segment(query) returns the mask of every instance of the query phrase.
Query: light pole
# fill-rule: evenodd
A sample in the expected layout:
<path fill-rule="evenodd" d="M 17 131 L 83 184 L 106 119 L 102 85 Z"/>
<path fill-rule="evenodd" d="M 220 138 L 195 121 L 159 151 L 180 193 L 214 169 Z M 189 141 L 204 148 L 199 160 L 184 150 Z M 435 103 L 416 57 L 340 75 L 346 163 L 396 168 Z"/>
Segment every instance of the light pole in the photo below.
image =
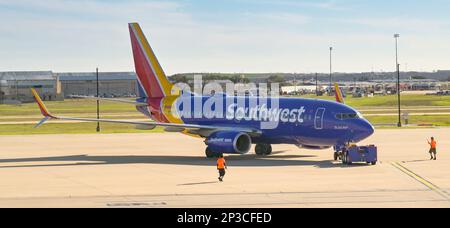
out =
<path fill-rule="evenodd" d="M 294 71 L 294 86 L 295 94 L 297 91 L 297 83 L 296 74 Z"/>
<path fill-rule="evenodd" d="M 316 96 L 319 96 L 318 85 L 318 73 L 315 74 L 315 78 L 316 92 Z"/>
<path fill-rule="evenodd" d="M 329 83 L 329 91 L 331 96 L 332 94 L 332 55 L 333 47 L 331 47 L 329 48 L 330 52 L 330 68 Z"/>
<path fill-rule="evenodd" d="M 98 119 L 99 121 L 100 115 L 100 109 L 99 92 L 99 75 L 98 68 L 96 68 L 96 88 L 97 104 L 97 121 Z M 100 122 L 98 121 L 97 124 L 96 132 L 100 132 L 101 128 L 100 127 Z"/>
<path fill-rule="evenodd" d="M 401 104 L 400 85 L 400 65 L 398 62 L 398 40 L 400 36 L 399 34 L 394 34 L 395 41 L 396 57 L 396 61 L 397 79 L 397 87 L 398 105 L 398 127 L 402 127 L 401 118 Z"/>

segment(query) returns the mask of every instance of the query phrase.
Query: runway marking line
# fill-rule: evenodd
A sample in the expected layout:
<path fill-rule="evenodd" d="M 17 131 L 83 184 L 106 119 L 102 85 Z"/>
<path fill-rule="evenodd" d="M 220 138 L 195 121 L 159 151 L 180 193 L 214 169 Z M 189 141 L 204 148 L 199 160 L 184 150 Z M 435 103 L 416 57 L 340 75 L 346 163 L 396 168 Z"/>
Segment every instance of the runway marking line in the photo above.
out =
<path fill-rule="evenodd" d="M 440 188 L 434 184 L 415 173 L 403 166 L 397 162 L 393 162 L 390 164 L 404 173 L 411 177 L 417 181 L 421 183 L 433 191 L 437 193 L 441 196 L 450 201 L 450 195 L 445 191 Z"/>

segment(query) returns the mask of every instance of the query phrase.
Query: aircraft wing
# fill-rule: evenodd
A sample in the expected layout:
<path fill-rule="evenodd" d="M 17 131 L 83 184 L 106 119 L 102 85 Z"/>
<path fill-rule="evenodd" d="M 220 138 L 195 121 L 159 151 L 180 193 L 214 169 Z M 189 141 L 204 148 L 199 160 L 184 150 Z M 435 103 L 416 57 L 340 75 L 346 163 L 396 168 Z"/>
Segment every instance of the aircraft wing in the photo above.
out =
<path fill-rule="evenodd" d="M 205 125 L 187 124 L 166 123 L 156 122 L 125 121 L 121 120 L 100 119 L 88 118 L 62 117 L 56 116 L 51 114 L 48 110 L 36 91 L 32 88 L 32 92 L 41 112 L 44 117 L 35 127 L 36 128 L 43 124 L 47 121 L 52 119 L 65 120 L 69 120 L 91 122 L 101 122 L 123 124 L 141 125 L 148 126 L 152 129 L 158 126 L 165 127 L 165 131 L 172 132 L 184 132 L 197 135 L 204 137 L 208 136 L 214 132 L 219 131 L 235 131 L 244 132 L 249 134 L 253 136 L 257 136 L 261 134 L 261 131 L 254 129 L 234 127 L 216 126 Z"/>
<path fill-rule="evenodd" d="M 86 99 L 99 100 L 108 101 L 124 103 L 132 104 L 140 106 L 147 106 L 148 104 L 143 102 L 139 102 L 134 100 L 118 99 L 114 98 L 104 98 L 98 97 L 86 96 L 72 95 L 71 98 L 77 98 Z"/>

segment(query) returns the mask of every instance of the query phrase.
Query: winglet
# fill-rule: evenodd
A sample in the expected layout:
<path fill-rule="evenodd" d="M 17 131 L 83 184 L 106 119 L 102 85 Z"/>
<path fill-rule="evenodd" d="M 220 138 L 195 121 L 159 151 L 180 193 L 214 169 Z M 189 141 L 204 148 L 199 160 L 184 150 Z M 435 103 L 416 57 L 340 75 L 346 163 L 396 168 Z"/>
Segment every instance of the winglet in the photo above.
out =
<path fill-rule="evenodd" d="M 38 105 L 41 112 L 44 117 L 35 127 L 36 128 L 40 126 L 46 122 L 48 120 L 53 118 L 57 118 L 50 114 L 50 113 L 43 102 L 39 96 L 37 92 L 33 87 L 31 90 L 33 94 L 35 100 Z"/>
<path fill-rule="evenodd" d="M 343 104 L 345 103 L 344 99 L 343 94 L 338 84 L 339 83 L 336 83 L 334 84 L 335 88 L 335 93 L 336 101 Z"/>

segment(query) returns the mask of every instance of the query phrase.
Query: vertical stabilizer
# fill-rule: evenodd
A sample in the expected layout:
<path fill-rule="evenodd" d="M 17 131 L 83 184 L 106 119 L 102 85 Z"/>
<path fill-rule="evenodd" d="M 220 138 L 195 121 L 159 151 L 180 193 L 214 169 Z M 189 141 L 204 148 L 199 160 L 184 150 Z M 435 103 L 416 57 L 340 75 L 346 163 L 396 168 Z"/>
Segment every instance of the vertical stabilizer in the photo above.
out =
<path fill-rule="evenodd" d="M 167 78 L 154 53 L 140 27 L 138 23 L 130 23 L 129 26 L 130 36 L 131 40 L 136 73 L 139 85 L 138 84 L 138 89 L 140 97 L 159 98 L 169 96 L 173 85 Z"/>

